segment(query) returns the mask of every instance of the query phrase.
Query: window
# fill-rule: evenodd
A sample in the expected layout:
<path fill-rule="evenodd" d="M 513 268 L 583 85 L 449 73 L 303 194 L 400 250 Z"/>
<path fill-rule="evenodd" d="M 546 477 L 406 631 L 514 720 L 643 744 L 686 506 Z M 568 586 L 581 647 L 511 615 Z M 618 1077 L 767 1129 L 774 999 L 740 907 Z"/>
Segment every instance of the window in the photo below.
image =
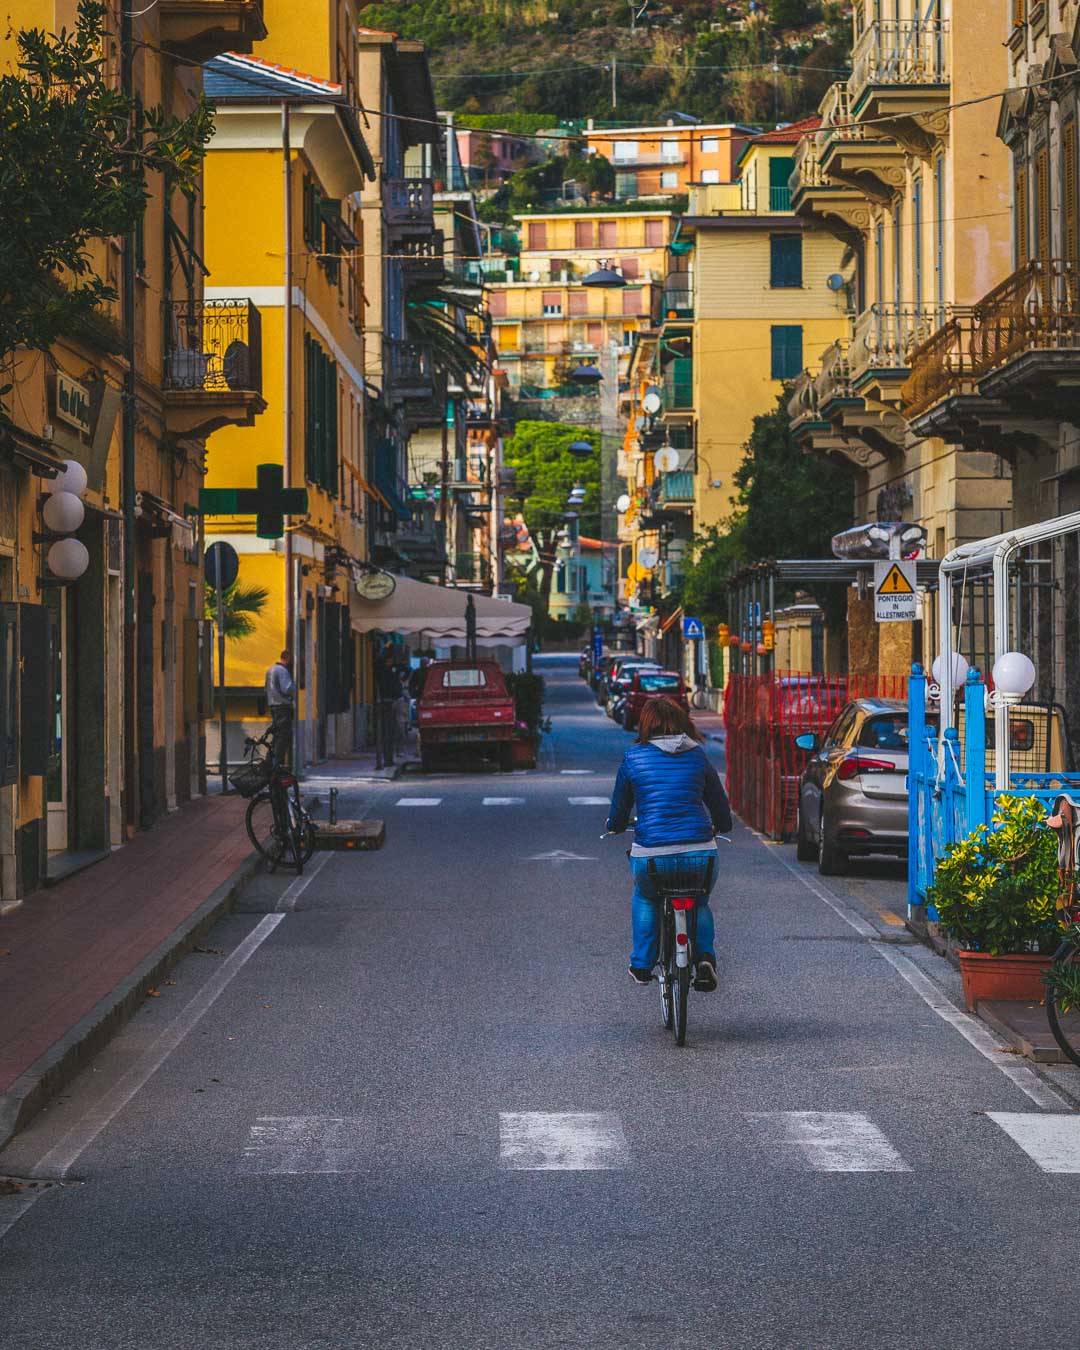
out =
<path fill-rule="evenodd" d="M 651 675 L 642 673 L 637 676 L 637 687 L 640 692 L 656 693 L 660 691 L 673 689 L 678 690 L 681 682 L 680 677 L 676 675 Z"/>
<path fill-rule="evenodd" d="M 615 248 L 617 239 L 617 222 L 613 221 L 604 221 L 599 223 L 599 246 L 604 249 Z"/>
<path fill-rule="evenodd" d="M 1035 190 L 1037 259 L 1044 264 L 1050 261 L 1050 185 L 1048 167 L 1048 151 L 1045 143 L 1037 150 L 1035 160 Z"/>
<path fill-rule="evenodd" d="M 507 292 L 492 289 L 487 295 L 489 313 L 494 318 L 507 317 Z"/>
<path fill-rule="evenodd" d="M 542 296 L 542 312 L 545 317 L 561 317 L 563 312 L 562 297 L 560 291 L 543 291 Z"/>
<path fill-rule="evenodd" d="M 627 316 L 641 316 L 644 312 L 643 306 L 644 294 L 640 288 L 628 288 L 622 292 L 622 315 Z"/>
<path fill-rule="evenodd" d="M 582 290 L 574 290 L 569 292 L 568 296 L 569 312 L 570 316 L 582 316 L 588 314 L 588 294 Z"/>
<path fill-rule="evenodd" d="M 902 202 L 897 202 L 893 214 L 893 250 L 894 276 L 893 280 L 894 294 L 893 300 L 898 316 L 903 303 L 903 267 Z"/>
<path fill-rule="evenodd" d="M 1064 240 L 1064 255 L 1067 262 L 1074 263 L 1077 258 L 1077 209 L 1076 194 L 1077 180 L 1076 167 L 1077 149 L 1076 120 L 1069 120 L 1063 128 L 1062 141 L 1063 170 L 1062 181 Z"/>
<path fill-rule="evenodd" d="M 679 157 L 679 144 L 677 140 L 671 139 L 666 139 L 661 141 L 661 158 L 668 162 L 676 161 Z"/>
<path fill-rule="evenodd" d="M 945 229 L 944 158 L 940 156 L 935 160 L 934 169 L 935 253 L 935 296 L 939 313 L 943 312 L 945 300 Z"/>
<path fill-rule="evenodd" d="M 801 235 L 787 234 L 770 235 L 770 284 L 772 288 L 801 288 L 803 283 L 803 269 L 802 265 L 803 241 Z"/>
<path fill-rule="evenodd" d="M 528 227 L 528 250 L 541 250 L 547 247 L 546 223 L 540 222 L 529 222 Z"/>
<path fill-rule="evenodd" d="M 791 192 L 789 183 L 794 170 L 794 158 L 790 156 L 776 156 L 769 159 L 769 209 L 772 212 L 791 210 Z"/>
<path fill-rule="evenodd" d="M 679 185 L 679 174 L 675 171 L 665 171 L 661 173 L 661 190 L 670 191 L 678 190 Z"/>
<path fill-rule="evenodd" d="M 305 175 L 303 181 L 303 196 L 302 219 L 303 238 L 307 249 L 314 253 L 320 252 L 322 243 L 322 222 L 320 209 L 322 198 L 322 193 L 309 176 Z"/>
<path fill-rule="evenodd" d="M 588 345 L 594 348 L 599 348 L 603 342 L 603 324 L 599 322 L 590 322 L 587 326 L 587 341 Z"/>
<path fill-rule="evenodd" d="M 639 276 L 639 259 L 635 257 L 630 257 L 621 259 L 620 266 L 623 276 L 628 279 L 637 279 Z"/>
<path fill-rule="evenodd" d="M 638 193 L 637 173 L 617 172 L 615 183 L 615 192 L 617 200 L 626 200 L 636 198 Z"/>
<path fill-rule="evenodd" d="M 575 246 L 579 248 L 593 248 L 594 231 L 593 222 L 589 221 L 577 221 L 575 225 Z"/>
<path fill-rule="evenodd" d="M 556 589 L 558 594 L 565 594 L 567 589 L 566 565 L 563 561 L 556 565 Z"/>
<path fill-rule="evenodd" d="M 659 247 L 664 245 L 664 221 L 660 219 L 647 219 L 645 223 L 645 246 L 650 247 Z"/>
<path fill-rule="evenodd" d="M 771 379 L 776 380 L 790 380 L 799 375 L 803 368 L 803 328 L 798 325 L 780 325 L 771 327 Z"/>
<path fill-rule="evenodd" d="M 704 137 L 701 142 L 701 152 L 708 154 L 719 153 L 720 143 L 718 137 Z"/>
<path fill-rule="evenodd" d="M 721 182 L 719 169 L 704 169 L 701 174 L 701 182 L 704 184 L 717 184 Z"/>
<path fill-rule="evenodd" d="M 923 244 L 922 233 L 923 221 L 922 198 L 922 181 L 920 176 L 915 178 L 912 189 L 912 245 L 914 302 L 916 314 L 921 313 L 922 297 L 922 278 Z"/>
<path fill-rule="evenodd" d="M 485 687 L 487 683 L 485 671 L 479 668 L 452 668 L 444 672 L 442 683 L 444 688 L 478 688 Z"/>
<path fill-rule="evenodd" d="M 18 705 L 17 701 L 19 673 L 18 648 L 18 606 L 4 603 L 0 608 L 0 785 L 6 786 L 16 782 L 18 775 L 18 757 L 19 731 L 17 717 Z"/>
<path fill-rule="evenodd" d="M 305 363 L 305 475 L 308 481 L 322 488 L 331 496 L 336 496 L 338 481 L 338 398 L 336 362 L 328 357 L 318 342 L 305 333 L 304 345 Z"/>
<path fill-rule="evenodd" d="M 841 714 L 828 730 L 824 743 L 825 748 L 840 746 L 845 744 L 854 727 L 858 712 L 856 705 L 851 704 Z"/>
<path fill-rule="evenodd" d="M 900 751 L 906 753 L 909 747 L 908 734 L 908 718 L 906 713 L 898 713 L 885 716 L 877 716 L 864 721 L 858 733 L 857 743 L 860 748 Z"/>
<path fill-rule="evenodd" d="M 613 154 L 613 158 L 615 162 L 633 160 L 638 157 L 638 141 L 616 141 L 614 145 Z"/>
<path fill-rule="evenodd" d="M 1023 266 L 1029 259 L 1028 181 L 1026 164 L 1018 164 L 1015 170 L 1014 189 L 1014 215 L 1016 236 L 1015 245 L 1017 266 Z"/>
<path fill-rule="evenodd" d="M 884 303 L 885 297 L 884 293 L 885 279 L 884 248 L 884 223 L 880 219 L 875 228 L 875 275 L 876 287 L 874 300 L 880 305 Z"/>

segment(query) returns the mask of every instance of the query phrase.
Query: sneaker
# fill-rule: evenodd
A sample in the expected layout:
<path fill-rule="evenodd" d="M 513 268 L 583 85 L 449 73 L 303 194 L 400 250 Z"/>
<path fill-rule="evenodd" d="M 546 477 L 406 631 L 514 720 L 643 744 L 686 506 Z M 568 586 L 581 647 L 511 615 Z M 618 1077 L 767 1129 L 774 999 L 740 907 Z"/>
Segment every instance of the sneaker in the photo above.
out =
<path fill-rule="evenodd" d="M 704 955 L 698 958 L 696 969 L 696 977 L 694 983 L 695 990 L 702 992 L 711 992 L 717 989 L 717 976 L 715 958 L 710 955 Z"/>
<path fill-rule="evenodd" d="M 636 968 L 631 965 L 628 969 L 630 977 L 635 984 L 642 987 L 646 986 L 653 981 L 651 971 Z"/>

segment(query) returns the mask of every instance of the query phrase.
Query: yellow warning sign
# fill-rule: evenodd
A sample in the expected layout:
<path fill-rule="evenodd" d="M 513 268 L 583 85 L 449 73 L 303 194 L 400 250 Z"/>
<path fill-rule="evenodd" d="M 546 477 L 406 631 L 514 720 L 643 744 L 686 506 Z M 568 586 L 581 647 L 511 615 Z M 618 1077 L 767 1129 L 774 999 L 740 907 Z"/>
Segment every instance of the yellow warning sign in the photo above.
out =
<path fill-rule="evenodd" d="M 894 564 L 890 569 L 877 589 L 879 594 L 886 595 L 913 595 L 915 591 L 913 586 L 899 565 Z"/>
<path fill-rule="evenodd" d="M 874 564 L 874 584 L 875 616 L 878 622 L 903 621 L 910 622 L 918 617 L 917 575 L 915 561 L 881 561 Z"/>

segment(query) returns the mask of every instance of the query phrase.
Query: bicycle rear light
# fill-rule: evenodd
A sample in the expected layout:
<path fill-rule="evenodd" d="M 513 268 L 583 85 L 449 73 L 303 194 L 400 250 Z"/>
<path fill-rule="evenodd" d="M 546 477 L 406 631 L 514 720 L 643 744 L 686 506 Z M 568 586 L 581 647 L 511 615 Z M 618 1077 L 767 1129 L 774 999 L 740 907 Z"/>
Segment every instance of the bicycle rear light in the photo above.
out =
<path fill-rule="evenodd" d="M 678 932 L 676 935 L 676 941 L 678 945 L 683 946 L 688 943 L 688 935 L 684 932 Z"/>
<path fill-rule="evenodd" d="M 694 908 L 695 902 L 693 898 L 679 898 L 672 900 L 672 905 L 675 910 L 690 910 Z"/>

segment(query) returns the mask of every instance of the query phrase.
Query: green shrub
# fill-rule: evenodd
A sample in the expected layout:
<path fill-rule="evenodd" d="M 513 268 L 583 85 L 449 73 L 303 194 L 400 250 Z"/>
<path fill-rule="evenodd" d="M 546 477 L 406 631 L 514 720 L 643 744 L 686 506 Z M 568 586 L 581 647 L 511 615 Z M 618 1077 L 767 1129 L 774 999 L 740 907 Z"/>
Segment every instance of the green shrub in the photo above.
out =
<path fill-rule="evenodd" d="M 953 844 L 939 863 L 926 899 L 936 907 L 943 931 L 967 949 L 997 955 L 1030 951 L 1051 952 L 1062 937 L 1056 918 L 1057 890 L 1057 844 L 1054 834 L 1045 827 L 1046 807 L 1035 798 L 1002 798 L 989 826 L 980 826 L 966 838 Z"/>

